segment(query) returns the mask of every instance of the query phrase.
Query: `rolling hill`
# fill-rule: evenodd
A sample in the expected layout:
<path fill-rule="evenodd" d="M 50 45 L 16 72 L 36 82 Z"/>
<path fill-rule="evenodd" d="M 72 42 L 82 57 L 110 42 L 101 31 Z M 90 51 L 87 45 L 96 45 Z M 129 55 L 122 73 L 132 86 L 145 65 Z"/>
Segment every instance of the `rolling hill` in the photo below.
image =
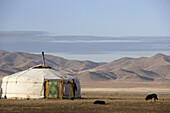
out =
<path fill-rule="evenodd" d="M 90 61 L 89 61 L 68 60 L 63 58 L 50 55 L 45 55 L 46 63 L 46 65 L 48 65 L 58 70 L 79 78 L 81 82 L 89 82 L 110 81 L 125 81 L 123 80 L 130 81 L 165 81 L 170 80 L 170 56 L 169 56 L 159 53 L 151 57 L 129 58 L 123 58 L 107 63 L 98 63 Z M 30 68 L 31 67 L 40 64 L 42 64 L 42 59 L 40 54 L 33 54 L 21 52 L 9 52 L 1 50 L 0 51 L 0 75 L 1 77 Z"/>
<path fill-rule="evenodd" d="M 33 66 L 37 65 L 42 64 L 42 56 L 40 55 L 21 52 L 9 52 L 1 50 L 0 51 L 0 76 L 4 76 L 15 73 L 16 72 L 27 69 Z M 81 71 L 86 70 L 97 67 L 106 63 L 97 63 L 90 61 L 84 61 L 72 60 L 68 60 L 63 58 L 50 55 L 45 55 L 46 65 L 48 65 L 62 72 L 63 72 L 67 73 L 71 75 L 75 75 L 77 72 Z"/>
<path fill-rule="evenodd" d="M 80 71 L 76 76 L 81 80 L 90 81 L 100 81 L 117 80 L 136 81 L 155 81 L 170 80 L 170 56 L 167 56 L 159 53 L 151 57 L 132 58 L 122 58 L 111 62 L 97 67 L 95 68 L 84 71 Z"/>

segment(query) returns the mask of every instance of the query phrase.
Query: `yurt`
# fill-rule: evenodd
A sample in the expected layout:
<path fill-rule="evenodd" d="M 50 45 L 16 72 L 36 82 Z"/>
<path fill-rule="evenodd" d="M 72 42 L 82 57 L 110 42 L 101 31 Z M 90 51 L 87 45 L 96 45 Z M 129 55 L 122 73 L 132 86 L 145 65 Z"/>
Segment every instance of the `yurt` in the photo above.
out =
<path fill-rule="evenodd" d="M 80 98 L 81 96 L 81 91 L 80 84 L 78 78 L 74 77 L 58 71 L 48 66 L 42 65 L 37 65 L 39 66 L 35 66 L 27 70 L 22 71 L 8 76 L 6 76 L 2 79 L 1 94 L 1 98 L 5 98 L 9 99 L 11 98 L 18 99 L 22 99 L 26 98 L 27 99 L 31 98 L 35 99 L 42 98 L 69 98 L 69 88 L 70 86 L 68 82 L 69 81 L 73 79 L 77 87 L 77 91 L 75 91 L 75 98 Z"/>

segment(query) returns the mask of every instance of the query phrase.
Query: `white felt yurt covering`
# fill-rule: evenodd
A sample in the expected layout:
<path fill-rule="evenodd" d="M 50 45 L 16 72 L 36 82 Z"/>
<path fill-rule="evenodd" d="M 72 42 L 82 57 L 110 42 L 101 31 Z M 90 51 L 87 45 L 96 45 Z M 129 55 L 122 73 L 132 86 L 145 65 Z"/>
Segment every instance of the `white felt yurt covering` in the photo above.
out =
<path fill-rule="evenodd" d="M 68 81 L 74 79 L 75 82 L 77 86 L 77 90 L 75 93 L 75 98 L 80 98 L 81 94 L 80 94 L 81 92 L 79 80 L 75 77 L 67 75 L 67 74 L 54 70 L 56 69 L 48 68 L 37 68 L 33 67 L 33 68 L 10 75 L 3 78 L 2 82 L 1 91 L 1 98 L 44 98 L 45 96 L 45 90 L 44 86 L 45 81 L 50 80 L 58 80 L 60 81 L 63 77 L 63 98 L 68 98 L 69 96 L 69 86 Z"/>

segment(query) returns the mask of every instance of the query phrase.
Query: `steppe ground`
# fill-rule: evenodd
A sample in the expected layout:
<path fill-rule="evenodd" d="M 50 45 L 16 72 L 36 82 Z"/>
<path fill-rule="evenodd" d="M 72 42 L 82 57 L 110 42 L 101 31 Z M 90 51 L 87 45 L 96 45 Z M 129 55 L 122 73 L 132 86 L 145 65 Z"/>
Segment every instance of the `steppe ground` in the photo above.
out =
<path fill-rule="evenodd" d="M 16 100 L 4 99 L 0 99 L 0 113 L 4 113 L 13 112 L 18 113 L 22 112 L 33 113 L 41 113 L 39 112 L 48 113 L 63 113 L 61 112 L 70 113 L 111 113 L 115 112 L 124 113 L 126 112 L 131 113 L 147 113 L 145 112 L 152 113 L 169 113 L 170 111 L 170 95 L 158 95 L 159 100 L 155 102 L 147 101 L 144 100 L 144 99 L 146 95 L 144 94 L 117 94 L 119 93 L 105 94 L 85 93 L 82 94 L 82 99 L 69 100 L 65 99 L 62 100 L 58 99 L 47 99 L 27 100 Z M 104 105 L 97 105 L 92 103 L 96 100 L 102 100 L 106 102 L 106 104 Z"/>

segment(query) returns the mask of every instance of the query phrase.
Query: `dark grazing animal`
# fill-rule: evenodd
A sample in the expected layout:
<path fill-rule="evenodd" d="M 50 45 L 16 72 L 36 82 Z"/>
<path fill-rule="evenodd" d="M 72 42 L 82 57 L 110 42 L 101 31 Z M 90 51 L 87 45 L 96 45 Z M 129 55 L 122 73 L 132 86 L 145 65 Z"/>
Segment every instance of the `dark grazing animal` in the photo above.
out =
<path fill-rule="evenodd" d="M 96 100 L 94 103 L 95 104 L 105 104 L 105 101 Z"/>
<path fill-rule="evenodd" d="M 156 100 L 158 100 L 157 96 L 154 92 L 154 94 L 150 94 L 146 96 L 145 100 L 148 101 L 146 100 L 151 100 L 151 102 L 153 98 L 155 103 Z"/>

